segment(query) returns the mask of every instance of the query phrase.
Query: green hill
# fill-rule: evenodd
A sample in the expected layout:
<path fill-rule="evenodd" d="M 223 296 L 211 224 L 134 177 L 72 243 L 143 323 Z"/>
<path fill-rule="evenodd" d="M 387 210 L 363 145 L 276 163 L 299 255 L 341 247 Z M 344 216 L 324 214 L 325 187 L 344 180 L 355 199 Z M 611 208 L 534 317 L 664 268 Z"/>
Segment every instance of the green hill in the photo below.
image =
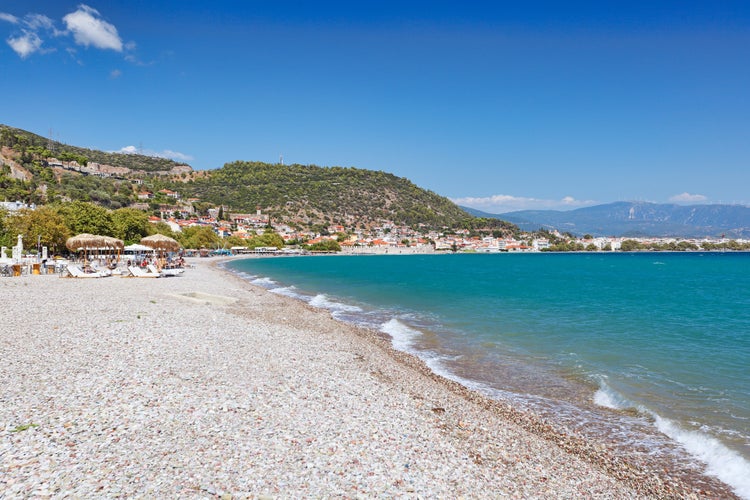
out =
<path fill-rule="evenodd" d="M 446 198 L 418 187 L 409 180 L 384 172 L 352 168 L 270 164 L 255 162 L 234 162 L 185 184 L 174 186 L 186 196 L 196 197 L 216 205 L 223 204 L 236 211 L 253 211 L 259 206 L 275 218 L 299 224 L 332 223 L 353 226 L 365 225 L 371 222 L 387 220 L 406 225 L 452 226 L 471 217 Z"/>
<path fill-rule="evenodd" d="M 130 154 L 109 153 L 63 144 L 20 129 L 0 124 L 0 199 L 40 204 L 62 201 L 89 201 L 113 209 L 145 203 L 151 211 L 195 209 L 202 214 L 207 208 L 221 206 L 232 212 L 254 212 L 258 206 L 275 221 L 303 227 L 336 224 L 348 227 L 363 227 L 388 221 L 408 226 L 465 228 L 490 227 L 512 232 L 518 229 L 511 225 L 475 218 L 444 197 L 419 187 L 408 180 L 385 172 L 343 167 L 320 167 L 312 165 L 286 165 L 239 161 L 215 170 L 195 172 L 191 167 L 166 159 Z M 152 199 L 140 201 L 137 194 L 147 190 L 155 195 Z M 182 202 L 160 193 L 165 189 L 176 191 Z"/>
<path fill-rule="evenodd" d="M 46 158 L 55 158 L 63 160 L 75 160 L 80 164 L 95 163 L 127 169 L 135 172 L 152 173 L 163 171 L 168 171 L 181 164 L 170 159 L 136 154 L 124 154 L 100 151 L 69 145 L 43 137 L 27 131 L 0 124 L 0 146 L 11 148 L 20 153 Z"/>

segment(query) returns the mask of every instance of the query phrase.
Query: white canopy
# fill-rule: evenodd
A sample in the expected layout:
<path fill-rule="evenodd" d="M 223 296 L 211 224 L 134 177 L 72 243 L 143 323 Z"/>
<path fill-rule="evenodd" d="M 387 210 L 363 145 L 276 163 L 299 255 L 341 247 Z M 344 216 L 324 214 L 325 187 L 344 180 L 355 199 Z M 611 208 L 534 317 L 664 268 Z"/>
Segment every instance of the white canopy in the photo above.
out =
<path fill-rule="evenodd" d="M 154 250 L 152 248 L 145 245 L 137 244 L 133 244 L 124 247 L 124 251 L 127 252 L 146 252 Z"/>

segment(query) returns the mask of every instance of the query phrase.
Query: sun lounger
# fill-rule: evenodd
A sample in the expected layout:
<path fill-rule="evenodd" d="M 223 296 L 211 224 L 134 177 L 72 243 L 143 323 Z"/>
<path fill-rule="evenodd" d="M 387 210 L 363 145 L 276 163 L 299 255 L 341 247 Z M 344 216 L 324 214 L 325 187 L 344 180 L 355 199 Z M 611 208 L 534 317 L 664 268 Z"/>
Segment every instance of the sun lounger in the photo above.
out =
<path fill-rule="evenodd" d="M 160 274 L 161 276 L 166 277 L 178 276 L 184 271 L 181 269 L 163 269 L 160 271 L 152 264 L 147 266 L 149 272 L 154 273 Z"/>
<path fill-rule="evenodd" d="M 102 277 L 111 276 L 113 272 L 109 269 L 103 269 L 95 265 L 91 266 L 94 271 L 99 273 Z"/>
<path fill-rule="evenodd" d="M 99 278 L 105 276 L 99 272 L 95 272 L 87 273 L 82 270 L 79 266 L 75 265 L 68 265 L 65 270 L 69 277 L 78 278 Z"/>
<path fill-rule="evenodd" d="M 129 273 L 124 276 L 128 277 L 149 278 L 160 278 L 160 273 L 154 273 L 147 271 L 135 266 L 129 266 L 128 269 Z"/>

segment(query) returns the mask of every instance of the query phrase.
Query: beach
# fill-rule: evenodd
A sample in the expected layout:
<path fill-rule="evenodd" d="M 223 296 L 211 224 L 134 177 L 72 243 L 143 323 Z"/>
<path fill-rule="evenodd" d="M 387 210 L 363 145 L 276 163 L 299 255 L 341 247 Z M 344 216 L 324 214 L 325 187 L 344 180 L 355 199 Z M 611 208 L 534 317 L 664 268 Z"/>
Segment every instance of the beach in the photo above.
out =
<path fill-rule="evenodd" d="M 564 432 L 537 417 L 486 398 L 431 372 L 418 358 L 392 349 L 386 335 L 334 321 L 329 313 L 267 291 L 217 267 L 212 259 L 193 259 L 194 266 L 179 277 L 154 279 L 127 278 L 73 279 L 51 275 L 0 279 L 3 300 L 0 346 L 0 496 L 7 498 L 38 497 L 95 497 L 298 498 L 302 497 L 553 498 L 733 497 L 721 483 L 707 480 L 698 487 L 622 460 L 603 443 L 595 443 Z"/>

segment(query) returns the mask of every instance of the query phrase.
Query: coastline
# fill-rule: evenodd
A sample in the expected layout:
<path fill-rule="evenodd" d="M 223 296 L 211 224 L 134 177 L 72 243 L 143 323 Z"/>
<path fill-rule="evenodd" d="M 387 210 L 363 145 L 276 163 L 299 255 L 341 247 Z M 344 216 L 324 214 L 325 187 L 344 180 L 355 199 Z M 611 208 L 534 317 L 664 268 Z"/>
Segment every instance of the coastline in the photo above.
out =
<path fill-rule="evenodd" d="M 505 493 L 513 496 L 630 498 L 637 497 L 732 497 L 729 489 L 709 479 L 704 492 L 661 474 L 625 463 L 603 445 L 565 434 L 538 418 L 492 400 L 432 372 L 420 359 L 392 348 L 385 335 L 337 322 L 327 313 L 290 298 L 272 294 L 217 266 L 223 260 L 195 260 L 196 266 L 178 278 L 153 280 L 110 278 L 82 280 L 37 276 L 0 280 L 0 287 L 13 306 L 2 313 L 7 332 L 0 334 L 0 355 L 9 361 L 0 371 L 0 484 L 10 497 L 51 494 L 118 496 L 158 494 L 169 496 L 371 496 L 496 497 Z"/>

